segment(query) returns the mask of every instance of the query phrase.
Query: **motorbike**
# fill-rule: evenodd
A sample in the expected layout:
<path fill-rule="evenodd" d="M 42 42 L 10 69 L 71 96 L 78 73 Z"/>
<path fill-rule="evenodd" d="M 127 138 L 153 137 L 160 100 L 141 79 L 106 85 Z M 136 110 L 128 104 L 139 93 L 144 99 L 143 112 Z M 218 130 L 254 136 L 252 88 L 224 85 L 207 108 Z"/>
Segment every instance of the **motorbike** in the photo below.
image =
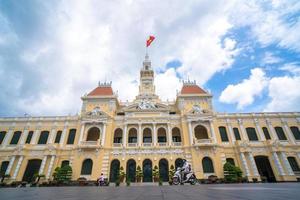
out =
<path fill-rule="evenodd" d="M 174 186 L 175 185 L 187 183 L 191 183 L 189 184 L 194 185 L 196 184 L 196 178 L 195 174 L 192 171 L 189 173 L 185 175 L 187 176 L 183 177 L 182 178 L 183 170 L 183 169 L 179 167 L 178 166 L 177 170 L 174 175 L 172 181 Z"/>

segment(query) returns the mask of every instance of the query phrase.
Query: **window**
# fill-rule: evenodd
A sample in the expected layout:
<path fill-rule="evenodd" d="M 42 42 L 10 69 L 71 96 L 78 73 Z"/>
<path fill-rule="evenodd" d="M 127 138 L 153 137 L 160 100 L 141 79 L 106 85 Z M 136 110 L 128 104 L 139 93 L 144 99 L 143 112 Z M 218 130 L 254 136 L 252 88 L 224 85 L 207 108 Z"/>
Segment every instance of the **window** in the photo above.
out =
<path fill-rule="evenodd" d="M 62 132 L 63 131 L 57 131 L 55 139 L 55 142 L 53 143 L 60 143 Z"/>
<path fill-rule="evenodd" d="M 165 129 L 161 127 L 161 128 L 158 129 L 157 132 L 158 143 L 166 143 L 167 142 L 166 131 Z"/>
<path fill-rule="evenodd" d="M 199 125 L 195 127 L 194 130 L 195 137 L 197 140 L 202 139 L 207 139 L 209 138 L 208 135 L 207 131 L 205 127 L 201 125 Z"/>
<path fill-rule="evenodd" d="M 48 137 L 49 135 L 49 131 L 42 131 L 40 134 L 39 141 L 38 139 L 38 144 L 47 144 Z"/>
<path fill-rule="evenodd" d="M 288 157 L 288 160 L 291 167 L 294 172 L 299 172 L 300 170 L 297 162 L 295 158 L 293 157 Z"/>
<path fill-rule="evenodd" d="M 76 129 L 70 129 L 67 141 L 67 144 L 74 144 L 74 142 L 76 134 Z"/>
<path fill-rule="evenodd" d="M 3 161 L 1 165 L 0 172 L 0 176 L 6 175 L 5 174 L 6 170 L 7 170 L 9 163 L 9 161 Z"/>
<path fill-rule="evenodd" d="M 222 142 L 228 142 L 229 140 L 227 134 L 226 128 L 224 127 L 219 127 L 219 130 Z"/>
<path fill-rule="evenodd" d="M 247 129 L 246 127 L 247 136 L 248 134 L 249 141 L 258 141 L 258 139 L 255 128 L 249 127 Z"/>
<path fill-rule="evenodd" d="M 152 132 L 150 128 L 145 128 L 143 131 L 143 143 L 152 143 Z"/>
<path fill-rule="evenodd" d="M 293 134 L 295 139 L 298 140 L 300 140 L 300 132 L 298 127 L 293 126 L 291 127 L 290 128 Z M 0 143 L 1 145 L 1 141 Z"/>
<path fill-rule="evenodd" d="M 10 144 L 14 145 L 18 144 L 19 140 L 21 136 L 21 131 L 16 131 L 16 133 L 15 131 L 11 140 Z"/>
<path fill-rule="evenodd" d="M 117 128 L 114 133 L 114 138 L 113 143 L 122 143 L 122 139 L 123 133 L 122 129 L 118 128 Z"/>
<path fill-rule="evenodd" d="M 92 172 L 93 162 L 91 159 L 88 159 L 84 160 L 84 161 L 82 165 L 81 171 L 81 175 L 91 175 Z"/>
<path fill-rule="evenodd" d="M 204 157 L 202 161 L 203 172 L 206 173 L 214 173 L 214 169 L 212 160 L 208 157 Z"/>
<path fill-rule="evenodd" d="M 277 135 L 280 141 L 281 140 L 287 140 L 287 139 L 282 128 L 283 127 L 275 127 L 275 130 Z"/>
<path fill-rule="evenodd" d="M 172 130 L 172 141 L 175 142 L 181 142 L 181 138 L 180 129 L 178 127 L 174 127 Z"/>
<path fill-rule="evenodd" d="M 128 143 L 137 143 L 137 130 L 135 128 L 131 128 L 129 131 L 128 139 Z"/>
<path fill-rule="evenodd" d="M 265 127 L 262 128 L 265 138 L 267 139 L 265 140 L 271 140 L 271 139 L 268 129 Z"/>
<path fill-rule="evenodd" d="M 226 158 L 226 162 L 231 163 L 229 164 L 235 165 L 234 159 L 232 158 Z"/>
<path fill-rule="evenodd" d="M 28 134 L 25 142 L 26 144 L 30 144 L 32 137 L 34 132 L 33 131 L 29 131 L 29 133 Z"/>
<path fill-rule="evenodd" d="M 1 131 L 0 134 L 0 145 L 1 145 L 5 137 L 6 133 L 5 131 Z"/>
<path fill-rule="evenodd" d="M 239 134 L 239 129 L 237 128 L 233 128 L 234 135 L 236 140 L 241 140 L 240 133 Z"/>
<path fill-rule="evenodd" d="M 69 160 L 64 160 L 63 162 L 62 160 L 61 167 L 62 168 L 65 166 L 69 165 Z"/>

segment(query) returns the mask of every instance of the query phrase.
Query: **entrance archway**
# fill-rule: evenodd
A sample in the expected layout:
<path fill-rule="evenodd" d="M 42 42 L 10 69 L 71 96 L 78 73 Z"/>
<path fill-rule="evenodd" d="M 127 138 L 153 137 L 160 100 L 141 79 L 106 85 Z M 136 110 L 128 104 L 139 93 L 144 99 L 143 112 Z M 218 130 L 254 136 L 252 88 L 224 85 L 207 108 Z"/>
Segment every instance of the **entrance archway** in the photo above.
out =
<path fill-rule="evenodd" d="M 159 162 L 159 175 L 160 179 L 163 179 L 161 180 L 165 182 L 169 181 L 169 170 L 168 161 L 165 159 L 161 159 Z"/>
<path fill-rule="evenodd" d="M 135 182 L 136 167 L 136 163 L 135 160 L 131 159 L 127 161 L 126 173 L 127 177 L 130 181 L 131 182 Z"/>
<path fill-rule="evenodd" d="M 110 171 L 110 182 L 116 182 L 117 179 L 119 174 L 120 166 L 120 161 L 116 159 L 111 162 Z"/>
<path fill-rule="evenodd" d="M 269 160 L 267 156 L 256 156 L 254 157 L 257 168 L 260 175 L 261 176 L 266 178 L 268 182 L 276 182 L 276 178 L 275 177 L 271 166 Z"/>
<path fill-rule="evenodd" d="M 143 182 L 152 182 L 152 161 L 148 159 L 147 159 L 143 161 Z"/>
<path fill-rule="evenodd" d="M 33 160 L 29 160 L 24 173 L 22 181 L 31 182 L 35 180 L 33 180 L 34 174 L 38 173 L 41 165 L 42 160 L 38 159 L 31 159 Z"/>

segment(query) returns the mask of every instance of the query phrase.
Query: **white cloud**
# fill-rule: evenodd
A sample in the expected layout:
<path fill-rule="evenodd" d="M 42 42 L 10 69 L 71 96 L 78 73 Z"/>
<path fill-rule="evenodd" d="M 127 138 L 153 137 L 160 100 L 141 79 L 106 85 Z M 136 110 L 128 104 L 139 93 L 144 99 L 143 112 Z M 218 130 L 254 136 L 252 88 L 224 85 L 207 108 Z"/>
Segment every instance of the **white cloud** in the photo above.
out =
<path fill-rule="evenodd" d="M 296 63 L 287 63 L 285 64 L 281 67 L 278 69 L 285 71 L 287 71 L 293 74 L 294 75 L 298 75 L 299 77 L 300 73 L 300 65 Z"/>
<path fill-rule="evenodd" d="M 249 105 L 253 103 L 256 97 L 261 95 L 264 89 L 267 85 L 268 83 L 268 79 L 265 75 L 265 72 L 261 69 L 259 68 L 255 68 L 251 70 L 251 74 L 249 78 L 248 79 L 244 79 L 242 82 L 235 85 L 228 85 L 223 91 L 220 96 L 219 100 L 224 103 L 236 103 L 238 109 L 243 109 L 244 107 Z"/>
<path fill-rule="evenodd" d="M 266 52 L 262 61 L 263 66 L 264 65 L 269 64 L 275 64 L 283 61 L 282 59 L 276 56 L 272 53 L 270 52 Z"/>

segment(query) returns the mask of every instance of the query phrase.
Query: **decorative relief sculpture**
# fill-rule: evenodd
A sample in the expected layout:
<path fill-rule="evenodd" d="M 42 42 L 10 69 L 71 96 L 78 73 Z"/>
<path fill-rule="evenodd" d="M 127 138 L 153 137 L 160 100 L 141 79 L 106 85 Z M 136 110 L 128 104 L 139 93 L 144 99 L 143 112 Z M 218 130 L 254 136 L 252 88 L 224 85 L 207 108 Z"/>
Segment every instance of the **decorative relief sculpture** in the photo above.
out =
<path fill-rule="evenodd" d="M 145 110 L 148 109 L 156 109 L 157 107 L 154 103 L 149 101 L 145 99 L 144 99 L 138 104 L 137 109 Z"/>
<path fill-rule="evenodd" d="M 102 113 L 99 107 L 95 107 L 92 111 L 88 112 L 87 111 L 87 115 L 92 116 L 98 116 L 102 115 Z"/>

